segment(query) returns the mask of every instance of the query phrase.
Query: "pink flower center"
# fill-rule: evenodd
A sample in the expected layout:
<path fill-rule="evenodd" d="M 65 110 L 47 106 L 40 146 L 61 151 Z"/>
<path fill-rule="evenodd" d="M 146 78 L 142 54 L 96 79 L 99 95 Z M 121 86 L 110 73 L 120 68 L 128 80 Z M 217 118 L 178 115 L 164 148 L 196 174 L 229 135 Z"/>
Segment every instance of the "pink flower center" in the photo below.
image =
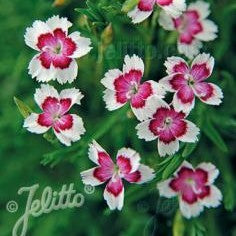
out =
<path fill-rule="evenodd" d="M 165 129 L 171 127 L 173 121 L 171 117 L 166 117 L 165 122 L 164 120 L 164 125 Z"/>
<path fill-rule="evenodd" d="M 188 74 L 185 75 L 186 82 L 187 80 L 187 85 L 191 87 L 194 86 L 195 82 L 195 80 L 192 75 Z"/>
<path fill-rule="evenodd" d="M 51 97 L 47 97 L 42 105 L 43 113 L 40 114 L 38 119 L 38 123 L 43 126 L 52 127 L 57 131 L 64 129 L 68 129 L 71 128 L 73 119 L 71 115 L 65 115 L 65 113 L 69 110 L 71 103 L 71 99 L 64 99 L 58 100 L 57 98 Z"/>
<path fill-rule="evenodd" d="M 60 41 L 55 45 L 56 46 L 51 48 L 52 53 L 56 54 L 58 54 L 56 55 L 61 54 L 63 45 L 62 44 Z"/>
<path fill-rule="evenodd" d="M 145 100 L 150 96 L 153 94 L 152 88 L 150 83 L 148 82 L 144 82 L 143 84 L 139 84 L 142 77 L 142 73 L 141 71 L 132 69 L 128 72 L 122 75 L 115 79 L 114 84 L 114 85 L 116 92 L 116 98 L 117 102 L 124 104 L 130 100 L 131 102 L 132 107 L 139 108 L 143 107 L 145 104 Z"/>
<path fill-rule="evenodd" d="M 186 133 L 187 127 L 186 122 L 182 119 L 184 119 L 184 114 L 180 112 L 177 112 L 172 109 L 164 108 L 159 108 L 154 115 L 152 120 L 150 121 L 149 128 L 151 132 L 155 135 L 159 137 L 159 139 L 165 143 L 169 143 L 179 137 Z"/>
<path fill-rule="evenodd" d="M 175 27 L 180 34 L 180 42 L 183 43 L 187 44 L 191 44 L 192 40 L 193 40 L 195 35 L 199 33 L 203 30 L 202 24 L 199 19 L 199 15 L 197 11 L 186 11 L 183 15 L 176 19 L 173 19 Z"/>
<path fill-rule="evenodd" d="M 191 204 L 195 202 L 200 198 L 201 199 L 209 195 L 210 191 L 210 188 L 206 184 L 208 180 L 208 173 L 205 171 L 199 168 L 200 169 L 193 170 L 187 167 L 182 167 L 177 174 L 177 175 L 170 183 L 170 187 L 175 191 L 180 193 L 182 197 L 183 200 L 188 203 Z"/>
<path fill-rule="evenodd" d="M 76 49 L 76 45 L 74 41 L 66 35 L 66 33 L 62 31 L 62 30 L 58 28 L 58 29 L 54 30 L 53 33 L 49 33 L 43 34 L 39 36 L 37 46 L 42 52 L 39 57 L 40 60 L 42 65 L 46 68 L 49 69 L 52 63 L 54 67 L 63 69 L 68 67 L 71 61 L 71 60 L 70 56 L 73 54 Z"/>
<path fill-rule="evenodd" d="M 127 98 L 130 99 L 136 94 L 138 93 L 139 86 L 135 81 L 131 81 L 130 86 L 130 88 L 127 94 Z"/>

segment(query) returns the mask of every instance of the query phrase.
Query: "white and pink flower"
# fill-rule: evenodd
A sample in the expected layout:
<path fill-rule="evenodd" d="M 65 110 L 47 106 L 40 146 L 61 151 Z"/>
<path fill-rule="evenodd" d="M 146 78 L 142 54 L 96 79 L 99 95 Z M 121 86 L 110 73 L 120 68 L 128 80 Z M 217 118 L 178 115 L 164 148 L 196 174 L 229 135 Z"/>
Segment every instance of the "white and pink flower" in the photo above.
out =
<path fill-rule="evenodd" d="M 196 125 L 189 121 L 185 119 L 186 114 L 182 112 L 178 112 L 172 108 L 165 102 L 155 97 L 153 97 L 150 102 L 153 112 L 148 113 L 149 119 L 142 122 L 136 126 L 137 132 L 138 137 L 146 141 L 150 141 L 158 139 L 158 145 L 157 143 L 158 151 L 160 156 L 171 155 L 179 150 L 179 141 L 193 143 L 197 141 L 197 136 L 199 133 L 199 129 Z"/>
<path fill-rule="evenodd" d="M 150 106 L 149 101 L 152 96 L 156 96 L 160 98 L 163 98 L 165 94 L 165 91 L 161 85 L 156 82 L 152 80 L 148 80 L 141 84 L 141 80 L 144 73 L 144 64 L 141 58 L 135 55 L 130 58 L 127 54 L 124 60 L 123 71 L 116 69 L 109 70 L 105 75 L 101 82 L 106 88 L 104 92 L 104 100 L 106 104 L 106 108 L 111 111 L 117 109 L 121 107 L 130 101 L 131 107 L 136 117 L 140 120 L 144 120 L 147 118 L 146 113 L 150 110 Z"/>
<path fill-rule="evenodd" d="M 39 52 L 35 55 L 31 61 L 28 68 L 29 70 L 29 74 L 34 78 L 36 77 L 37 81 L 42 82 L 46 82 L 57 79 L 58 82 L 62 84 L 67 82 L 71 83 L 76 77 L 78 72 L 78 66 L 75 59 L 83 56 L 87 54 L 91 49 L 90 45 L 91 43 L 90 39 L 80 36 L 80 32 L 74 32 L 68 35 L 68 29 L 73 25 L 65 18 L 61 18 L 58 16 L 53 16 L 45 22 L 37 20 L 33 24 L 33 26 L 26 29 L 25 38 L 25 43 L 30 47 Z"/>
<path fill-rule="evenodd" d="M 168 76 L 167 76 L 158 82 L 163 85 L 168 91 L 175 93 L 173 99 L 173 105 L 176 111 L 183 111 L 187 113 L 194 107 L 195 101 L 195 96 L 199 98 L 203 102 L 210 105 L 218 105 L 222 102 L 223 94 L 220 88 L 216 85 L 212 83 L 207 83 L 205 79 L 209 78 L 212 73 L 214 65 L 214 58 L 207 54 L 203 53 L 198 55 L 193 61 L 190 68 L 187 62 L 183 59 L 179 57 L 169 57 L 165 63 L 167 70 Z"/>
<path fill-rule="evenodd" d="M 61 90 L 60 95 L 55 88 L 49 85 L 43 84 L 42 83 L 41 88 L 37 89 L 34 95 L 34 99 L 43 112 L 39 114 L 34 113 L 30 114 L 24 121 L 24 127 L 29 131 L 33 133 L 41 134 L 47 132 L 51 128 L 53 129 L 54 133 L 61 143 L 65 144 L 66 146 L 70 146 L 72 142 L 78 141 L 85 132 L 85 130 L 82 119 L 78 115 L 74 114 L 67 114 L 71 107 L 75 104 L 79 104 L 83 96 L 79 90 L 74 88 Z"/>
<path fill-rule="evenodd" d="M 164 29 L 173 31 L 177 31 L 179 35 L 178 42 L 178 51 L 186 56 L 191 59 L 199 53 L 200 48 L 202 48 L 202 41 L 210 41 L 214 40 L 217 36 L 218 29 L 214 22 L 206 18 L 210 15 L 209 5 L 210 4 L 202 1 L 196 1 L 198 2 L 192 3 L 188 6 L 186 11 L 180 16 L 176 18 L 169 15 L 163 10 L 160 14 L 159 23 Z"/>
<path fill-rule="evenodd" d="M 104 199 L 106 200 L 109 207 L 112 210 L 116 209 L 121 210 L 123 206 L 124 200 L 124 188 L 122 178 L 131 183 L 135 183 L 140 184 L 152 180 L 154 177 L 154 170 L 145 165 L 140 164 L 140 156 L 136 151 L 129 148 L 123 148 L 118 151 L 116 159 L 116 165 L 112 160 L 108 153 L 95 141 L 90 144 L 89 153 L 89 159 L 99 166 L 88 170 L 81 173 L 83 183 L 87 185 L 95 186 L 108 182 L 105 188 L 104 195 Z"/>
<path fill-rule="evenodd" d="M 204 208 L 216 207 L 220 205 L 222 199 L 222 195 L 219 189 L 213 184 L 219 173 L 218 169 L 214 165 L 210 163 L 201 163 L 194 169 L 191 164 L 186 161 L 184 161 L 180 168 L 176 172 L 173 177 L 169 179 L 157 184 L 157 187 L 160 193 L 160 195 L 169 198 L 178 196 L 179 200 L 180 211 L 184 217 L 189 218 L 198 216 L 202 212 Z"/>
<path fill-rule="evenodd" d="M 129 12 L 128 11 L 128 15 L 132 20 L 132 22 L 136 24 L 141 22 L 147 18 L 151 15 L 154 9 L 155 5 L 156 5 L 163 9 L 165 12 L 173 17 L 178 17 L 186 8 L 185 0 L 140 0 L 138 4 L 134 9 Z"/>

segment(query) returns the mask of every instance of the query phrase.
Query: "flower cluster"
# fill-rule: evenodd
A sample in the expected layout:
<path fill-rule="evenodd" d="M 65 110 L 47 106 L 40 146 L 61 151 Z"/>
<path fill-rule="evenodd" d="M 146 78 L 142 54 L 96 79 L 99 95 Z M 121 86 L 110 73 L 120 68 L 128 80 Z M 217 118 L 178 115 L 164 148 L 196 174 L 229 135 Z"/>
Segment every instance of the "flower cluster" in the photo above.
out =
<path fill-rule="evenodd" d="M 131 57 L 126 55 L 124 61 L 123 70 L 115 69 L 109 70 L 100 82 L 106 87 L 103 98 L 106 104 L 107 110 L 114 110 L 119 108 L 130 101 L 131 108 L 135 116 L 140 122 L 136 127 L 138 137 L 147 141 L 158 139 L 157 148 L 160 156 L 173 155 L 179 150 L 179 142 L 193 143 L 197 141 L 197 137 L 200 131 L 198 127 L 186 118 L 195 105 L 195 95 L 202 101 L 207 104 L 214 105 L 219 105 L 223 96 L 221 89 L 215 84 L 204 82 L 212 73 L 214 65 L 214 58 L 204 53 L 199 55 L 192 61 L 191 68 L 185 60 L 179 57 L 173 57 L 167 58 L 165 64 L 168 76 L 157 82 L 149 80 L 141 84 L 141 79 L 144 73 L 144 64 L 141 58 L 135 55 Z M 199 168 L 196 172 L 192 171 L 189 175 L 183 174 L 184 180 L 180 183 L 184 182 L 178 189 L 178 191 L 185 191 L 185 178 L 191 178 L 191 183 L 196 180 L 200 187 L 207 185 L 207 181 L 200 179 L 202 177 Z M 212 194 L 216 197 L 215 192 L 211 193 L 209 189 L 208 193 L 202 193 L 198 196 L 214 206 L 219 204 L 213 204 L 213 199 Z M 166 103 L 164 99 L 167 91 L 175 93 L 171 104 Z M 187 213 L 182 211 L 186 217 L 195 216 L 204 208 L 200 205 L 198 209 L 194 208 L 194 213 Z M 94 185 L 94 183 L 87 180 L 92 180 L 85 174 L 81 174 L 85 177 L 84 183 Z M 218 197 L 219 202 L 222 197 Z M 205 191 L 205 187 L 204 189 L 200 191 Z M 212 196 L 207 198 L 208 195 Z M 182 207 L 182 201 L 180 205 Z"/>
<path fill-rule="evenodd" d="M 206 53 L 198 54 L 202 45 L 201 41 L 208 41 L 216 38 L 217 28 L 214 23 L 206 19 L 209 14 L 209 5 L 201 1 L 189 5 L 186 10 L 185 0 L 140 0 L 137 6 L 128 13 L 134 23 L 138 23 L 150 16 L 156 4 L 163 9 L 160 15 L 159 23 L 167 30 L 175 30 L 179 33 L 178 48 L 179 52 L 192 59 L 191 67 L 184 59 L 177 57 L 168 57 L 165 63 L 167 75 L 158 82 L 151 80 L 141 82 L 144 72 L 144 63 L 137 55 L 125 56 L 122 70 L 112 69 L 107 72 L 101 82 L 105 87 L 103 99 L 109 111 L 118 109 L 128 103 L 139 122 L 136 127 L 138 138 L 148 141 L 157 140 L 157 148 L 160 156 L 173 155 L 179 150 L 179 142 L 192 143 L 197 141 L 200 130 L 195 124 L 186 119 L 188 115 L 195 106 L 195 96 L 205 103 L 211 105 L 219 105 L 223 97 L 221 89 L 216 84 L 205 82 L 212 74 L 215 59 Z M 68 34 L 68 30 L 72 25 L 67 19 L 54 16 L 45 21 L 34 21 L 33 26 L 26 29 L 25 42 L 28 46 L 38 51 L 29 64 L 29 74 L 39 82 L 47 82 L 54 80 L 61 84 L 74 81 L 78 73 L 78 66 L 75 59 L 85 55 L 91 50 L 91 40 L 81 36 L 79 32 Z M 80 173 L 84 184 L 95 186 L 108 182 L 105 188 L 104 197 L 110 209 L 122 209 L 124 201 L 124 190 L 123 179 L 131 183 L 141 184 L 152 180 L 155 175 L 153 169 L 140 163 L 140 156 L 135 150 L 128 148 L 123 148 L 118 151 L 115 164 L 109 154 L 94 140 L 89 146 L 89 158 L 98 166 Z M 42 134 L 52 128 L 55 135 L 62 144 L 70 146 L 72 142 L 78 141 L 85 132 L 83 121 L 77 114 L 68 114 L 72 106 L 80 103 L 83 96 L 79 89 L 74 88 L 64 89 L 59 93 L 54 87 L 48 84 L 42 84 L 40 88 L 36 89 L 34 96 L 35 101 L 41 109 L 41 113 L 32 113 L 24 120 L 24 128 L 33 133 Z M 167 197 L 179 196 L 180 208 L 183 215 L 188 218 L 199 215 L 204 207 L 215 207 L 219 205 L 222 198 L 221 192 L 212 184 L 220 172 L 210 163 L 202 163 L 195 169 L 186 160 L 177 171 L 173 177 L 158 184 L 160 195 Z M 169 105 L 165 100 L 166 92 L 174 92 L 173 100 Z"/>
<path fill-rule="evenodd" d="M 90 45 L 91 43 L 90 39 L 82 37 L 79 32 L 75 32 L 68 35 L 68 28 L 73 25 L 65 18 L 61 18 L 58 16 L 53 16 L 45 22 L 37 20 L 33 24 L 33 26 L 26 29 L 25 38 L 25 43 L 30 47 L 38 51 L 29 64 L 29 74 L 39 82 L 48 82 L 51 80 L 57 80 L 61 85 L 67 82 L 71 83 L 77 76 L 78 70 L 78 66 L 75 59 L 87 54 L 91 49 Z M 39 114 L 33 113 L 25 119 L 24 126 L 30 132 L 39 134 L 47 132 L 51 128 L 53 129 L 54 133 L 61 143 L 70 146 L 72 142 L 78 141 L 85 130 L 82 119 L 77 114 L 66 114 L 74 104 L 80 104 L 80 100 L 84 97 L 78 89 L 74 88 L 61 90 L 60 95 L 55 88 L 47 84 L 43 84 L 35 93 L 34 98 L 36 102 L 43 112 Z"/>

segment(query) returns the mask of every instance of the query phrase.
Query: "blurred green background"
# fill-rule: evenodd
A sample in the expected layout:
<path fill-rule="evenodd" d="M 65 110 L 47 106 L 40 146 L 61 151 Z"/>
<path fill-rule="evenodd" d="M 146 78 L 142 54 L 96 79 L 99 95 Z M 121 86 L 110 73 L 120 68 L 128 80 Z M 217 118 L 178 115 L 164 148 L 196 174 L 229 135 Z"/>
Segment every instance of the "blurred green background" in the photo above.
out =
<path fill-rule="evenodd" d="M 200 126 L 202 132 L 197 146 L 182 146 L 181 157 L 174 157 L 177 162 L 183 157 L 196 164 L 202 161 L 211 161 L 221 170 L 217 183 L 224 195 L 224 202 L 218 209 L 206 209 L 199 218 L 187 221 L 176 215 L 177 205 L 175 198 L 168 200 L 159 198 L 154 182 L 143 186 L 126 185 L 124 209 L 120 212 L 110 212 L 102 196 L 104 186 L 96 187 L 94 194 L 86 194 L 80 178 L 80 172 L 94 166 L 87 158 L 88 144 L 94 137 L 114 158 L 117 150 L 124 146 L 129 146 L 140 152 L 143 162 L 158 170 L 158 164 L 165 159 L 158 157 L 155 141 L 147 143 L 138 139 L 135 131 L 136 121 L 127 107 L 108 113 L 102 100 L 103 87 L 100 82 L 104 72 L 111 68 L 122 66 L 124 55 L 136 53 L 145 60 L 145 79 L 152 79 L 157 81 L 165 75 L 163 64 L 167 56 L 178 55 L 176 49 L 176 35 L 165 31 L 157 24 L 158 10 L 145 22 L 137 26 L 132 25 L 125 13 L 121 12 L 123 1 L 91 0 L 87 6 L 85 1 L 74 0 L 60 1 L 38 0 L 12 0 L 8 1 L 0 0 L 0 78 L 1 84 L 0 104 L 0 236 L 10 235 L 15 222 L 23 214 L 27 197 L 25 193 L 19 196 L 17 192 L 20 187 L 39 183 L 40 187 L 36 197 L 40 197 L 44 186 L 50 186 L 58 192 L 63 184 L 74 183 L 76 190 L 85 195 L 85 203 L 81 208 L 60 210 L 37 218 L 30 217 L 27 235 L 39 236 L 86 235 L 122 235 L 126 236 L 139 235 L 213 235 L 236 235 L 236 213 L 234 209 L 236 201 L 235 167 L 236 163 L 235 153 L 236 147 L 235 137 L 236 115 L 235 97 L 236 85 L 235 79 L 236 71 L 236 57 L 235 53 L 236 41 L 235 33 L 236 27 L 236 5 L 234 0 L 209 0 L 212 11 L 210 18 L 216 22 L 219 27 L 219 37 L 214 42 L 206 43 L 202 51 L 211 53 L 216 58 L 216 66 L 210 80 L 222 87 L 225 96 L 223 104 L 219 107 L 212 107 L 197 103 L 196 108 L 189 118 Z M 78 30 L 85 36 L 92 38 L 93 48 L 90 54 L 78 60 L 79 68 L 78 79 L 71 85 L 61 85 L 50 83 L 60 90 L 67 87 L 77 86 L 85 96 L 80 107 L 76 106 L 72 109 L 84 119 L 87 134 L 71 147 L 65 147 L 53 140 L 47 140 L 40 135 L 31 134 L 22 128 L 23 119 L 12 99 L 15 95 L 34 110 L 39 111 L 34 102 L 33 95 L 39 84 L 28 75 L 27 70 L 28 65 L 35 52 L 26 46 L 23 38 L 26 27 L 31 26 L 35 19 L 45 20 L 55 14 L 68 17 L 73 23 L 71 31 Z M 6 203 L 12 199 L 20 205 L 17 213 L 9 213 L 6 209 Z M 174 172 L 173 160 L 167 160 L 166 167 L 170 174 Z M 158 171 L 157 180 L 163 179 L 163 173 Z M 77 7 L 85 10 L 74 11 Z"/>

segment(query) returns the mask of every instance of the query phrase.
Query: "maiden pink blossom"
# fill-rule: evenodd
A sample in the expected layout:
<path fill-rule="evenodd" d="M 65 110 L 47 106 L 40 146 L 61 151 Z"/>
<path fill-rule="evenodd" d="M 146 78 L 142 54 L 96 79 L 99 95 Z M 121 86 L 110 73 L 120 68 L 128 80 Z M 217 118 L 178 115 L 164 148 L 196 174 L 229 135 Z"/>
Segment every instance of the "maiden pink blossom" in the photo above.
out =
<path fill-rule="evenodd" d="M 179 150 L 179 141 L 193 143 L 197 141 L 197 136 L 199 133 L 199 129 L 196 125 L 189 121 L 185 119 L 186 115 L 182 112 L 178 112 L 172 108 L 165 102 L 157 98 L 153 97 L 150 102 L 152 108 L 152 112 L 149 113 L 149 119 L 142 122 L 136 126 L 137 132 L 138 137 L 146 141 L 150 141 L 158 139 L 158 145 L 157 143 L 158 151 L 160 156 L 171 155 Z"/>
<path fill-rule="evenodd" d="M 201 163 L 194 169 L 191 164 L 186 161 L 184 161 L 180 168 L 176 172 L 173 177 L 162 182 L 157 184 L 157 187 L 160 193 L 160 195 L 169 198 L 178 196 L 180 210 L 183 216 L 187 218 L 195 217 L 199 215 L 203 211 L 204 207 L 210 208 L 219 206 L 222 199 L 222 195 L 219 189 L 213 184 L 219 173 L 218 169 L 214 165 L 210 163 Z"/>
<path fill-rule="evenodd" d="M 89 159 L 99 166 L 88 170 L 81 173 L 83 183 L 87 185 L 95 186 L 108 182 L 105 188 L 104 195 L 104 199 L 106 200 L 109 207 L 112 210 L 116 209 L 121 210 L 123 206 L 124 200 L 124 188 L 122 178 L 131 183 L 135 183 L 140 184 L 152 180 L 154 177 L 154 170 L 145 165 L 140 164 L 140 156 L 136 151 L 129 148 L 123 148 L 118 151 L 116 159 L 116 165 L 112 160 L 107 152 L 95 141 L 90 144 L 89 153 Z"/>
<path fill-rule="evenodd" d="M 186 56 L 191 59 L 199 53 L 200 48 L 202 48 L 202 41 L 210 41 L 214 40 L 217 36 L 218 28 L 213 21 L 206 19 L 210 13 L 209 7 L 209 3 L 201 1 L 196 1 L 198 2 L 192 3 L 188 6 L 186 11 L 180 16 L 176 18 L 169 15 L 163 10 L 160 14 L 159 23 L 164 29 L 172 31 L 177 31 L 179 35 L 178 42 L 178 51 Z"/>
<path fill-rule="evenodd" d="M 186 8 L 185 0 L 140 0 L 137 6 L 132 10 L 128 13 L 128 15 L 132 20 L 132 22 L 136 24 L 141 22 L 147 18 L 151 15 L 154 9 L 155 5 L 156 5 L 163 9 L 165 12 L 173 17 L 178 17 Z"/>
<path fill-rule="evenodd" d="M 91 43 L 90 39 L 80 36 L 80 32 L 74 32 L 68 35 L 68 29 L 73 25 L 65 18 L 61 18 L 58 16 L 53 16 L 45 22 L 38 20 L 33 23 L 33 26 L 26 29 L 25 38 L 25 43 L 30 47 L 34 49 L 39 52 L 33 57 L 30 63 L 28 68 L 29 70 L 29 74 L 39 82 L 46 82 L 57 79 L 58 82 L 62 84 L 67 82 L 71 83 L 76 77 L 78 72 L 78 66 L 75 59 L 83 56 L 87 54 L 91 49 L 90 45 Z"/>
<path fill-rule="evenodd" d="M 42 83 L 41 88 L 37 89 L 34 95 L 34 99 L 42 111 L 40 114 L 33 113 L 26 118 L 24 123 L 24 127 L 29 131 L 33 133 L 41 134 L 47 132 L 51 128 L 53 129 L 54 133 L 61 143 L 65 144 L 66 146 L 70 146 L 72 141 L 73 142 L 80 140 L 81 135 L 85 133 L 85 130 L 82 119 L 76 114 L 67 114 L 71 107 L 75 104 L 80 104 L 80 100 L 84 97 L 79 90 L 74 88 L 61 90 L 60 95 L 55 88 L 49 85 L 43 84 Z"/>
<path fill-rule="evenodd" d="M 198 55 L 193 61 L 191 67 L 189 67 L 186 61 L 179 57 L 169 57 L 165 63 L 167 70 L 168 76 L 160 80 L 159 83 L 163 85 L 168 91 L 175 93 L 173 99 L 173 105 L 176 111 L 181 111 L 188 113 L 194 107 L 195 101 L 195 96 L 199 98 L 203 102 L 210 105 L 218 105 L 222 102 L 223 94 L 220 88 L 216 84 L 206 82 L 207 78 L 209 78 L 212 73 L 214 65 L 214 58 L 207 54 L 203 53 Z"/>
<path fill-rule="evenodd" d="M 106 108 L 109 110 L 113 110 L 117 109 L 121 107 L 130 101 L 131 107 L 135 115 L 139 120 L 143 120 L 147 118 L 146 114 L 150 107 L 149 101 L 152 96 L 156 96 L 160 98 L 163 98 L 165 94 L 165 91 L 161 85 L 156 82 L 152 80 L 148 80 L 141 84 L 141 80 L 144 73 L 144 64 L 141 58 L 135 55 L 130 57 L 126 54 L 124 61 L 123 72 L 118 69 L 113 69 L 108 71 L 105 75 L 101 82 L 106 88 L 104 95 L 104 100 L 106 104 Z"/>

